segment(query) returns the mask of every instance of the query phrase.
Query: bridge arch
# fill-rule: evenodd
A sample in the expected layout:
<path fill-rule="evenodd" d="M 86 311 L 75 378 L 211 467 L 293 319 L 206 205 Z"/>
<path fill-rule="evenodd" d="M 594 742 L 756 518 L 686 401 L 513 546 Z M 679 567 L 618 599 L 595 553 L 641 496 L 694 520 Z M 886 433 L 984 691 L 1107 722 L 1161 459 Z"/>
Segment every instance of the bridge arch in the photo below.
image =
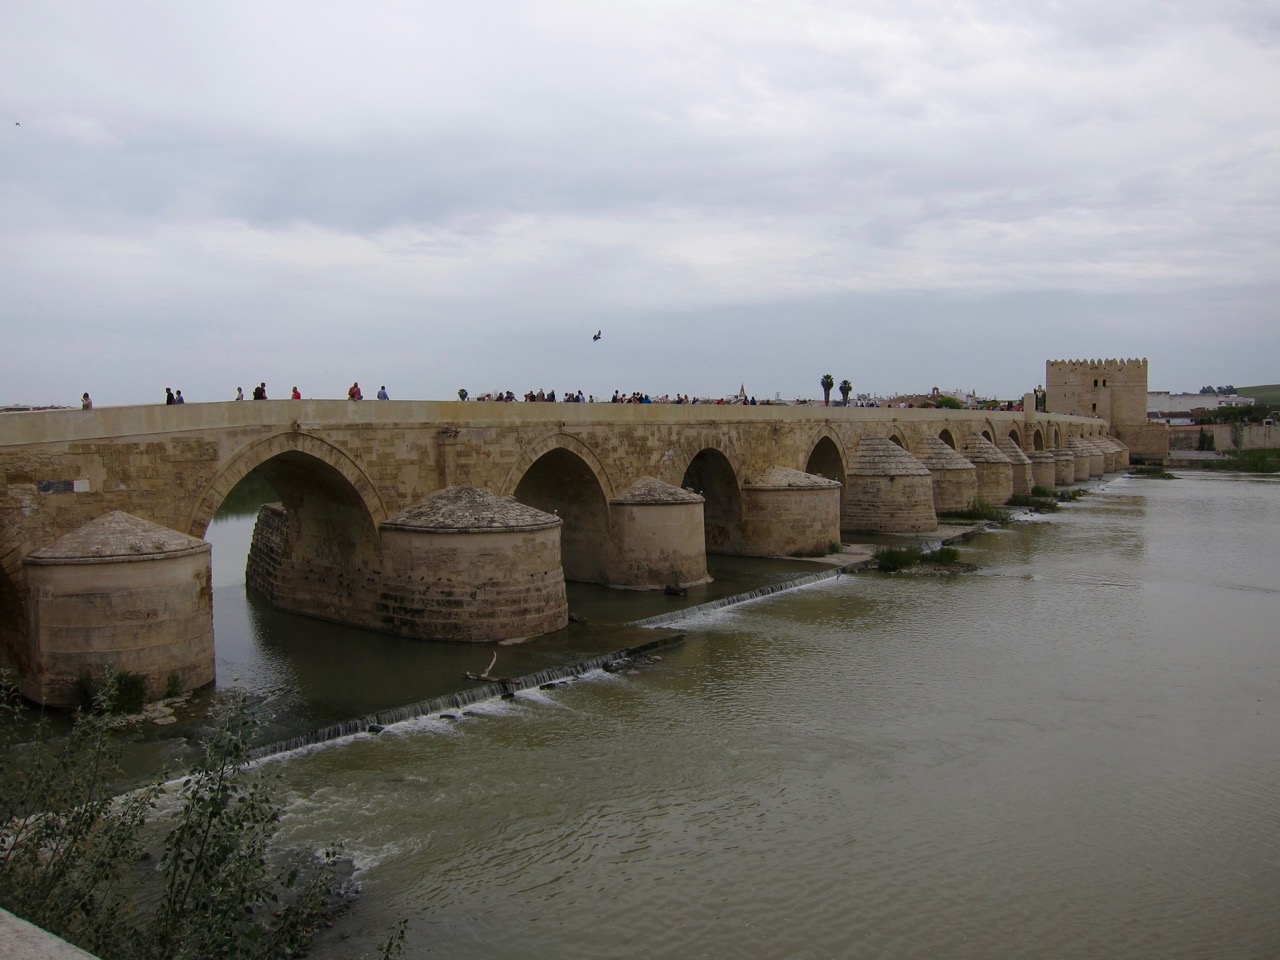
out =
<path fill-rule="evenodd" d="M 741 551 L 742 534 L 742 499 L 739 479 L 727 456 L 715 447 L 704 447 L 692 457 L 685 471 L 680 485 L 704 497 L 704 520 L 705 548 L 708 553 L 737 553 Z"/>
<path fill-rule="evenodd" d="M 938 433 L 938 438 L 944 442 L 948 446 L 955 451 L 956 448 L 956 441 L 949 428 L 944 428 Z"/>
<path fill-rule="evenodd" d="M 553 444 L 530 463 L 520 476 L 512 492 L 516 501 L 561 518 L 560 542 L 561 558 L 565 579 L 591 583 L 609 583 L 610 508 L 607 496 L 592 465 L 577 451 L 566 445 Z"/>
<path fill-rule="evenodd" d="M 849 461 L 838 436 L 826 428 L 812 442 L 809 455 L 803 468 L 805 472 L 845 484 Z"/>
<path fill-rule="evenodd" d="M 364 472 L 338 447 L 305 433 L 291 432 L 263 438 L 235 454 L 203 492 L 189 521 L 189 533 L 203 537 L 216 511 L 236 484 L 252 473 L 263 478 L 280 498 L 285 514 L 267 514 L 265 535 L 256 530 L 250 556 L 250 587 L 268 597 L 279 609 L 349 623 L 354 615 L 369 615 L 376 597 L 375 575 L 381 564 L 380 524 L 387 518 L 383 501 Z M 263 528 L 262 513 L 257 526 Z"/>
<path fill-rule="evenodd" d="M 592 449 L 576 436 L 562 432 L 556 432 L 542 437 L 531 444 L 523 451 L 515 464 L 507 474 L 499 490 L 499 495 L 515 497 L 517 489 L 534 464 L 547 454 L 556 450 L 564 450 L 576 456 L 590 471 L 606 502 L 614 499 L 619 494 L 608 471 Z"/>
<path fill-rule="evenodd" d="M 1013 443 L 1021 449 L 1023 448 L 1022 440 L 1020 432 L 1016 426 L 1011 426 L 1007 436 Z"/>
<path fill-rule="evenodd" d="M 202 492 L 188 519 L 186 533 L 203 539 L 217 511 L 232 489 L 246 476 L 279 458 L 300 468 L 292 473 L 306 473 L 308 465 L 316 473 L 324 476 L 324 482 L 331 494 L 342 489 L 341 478 L 349 489 L 349 495 L 338 493 L 338 500 L 349 500 L 351 494 L 359 500 L 374 529 L 387 518 L 387 510 L 375 487 L 361 468 L 344 452 L 332 444 L 305 433 L 288 432 L 261 439 L 240 450 L 223 467 Z M 285 494 L 276 481 L 286 481 L 288 477 L 277 476 L 272 484 L 283 499 Z M 269 469 L 263 473 L 277 472 Z"/>
<path fill-rule="evenodd" d="M 845 506 L 844 490 L 847 485 L 848 459 L 838 438 L 828 427 L 814 441 L 811 450 L 804 467 L 806 473 L 836 481 L 841 484 L 840 509 L 842 526 L 844 522 Z"/>

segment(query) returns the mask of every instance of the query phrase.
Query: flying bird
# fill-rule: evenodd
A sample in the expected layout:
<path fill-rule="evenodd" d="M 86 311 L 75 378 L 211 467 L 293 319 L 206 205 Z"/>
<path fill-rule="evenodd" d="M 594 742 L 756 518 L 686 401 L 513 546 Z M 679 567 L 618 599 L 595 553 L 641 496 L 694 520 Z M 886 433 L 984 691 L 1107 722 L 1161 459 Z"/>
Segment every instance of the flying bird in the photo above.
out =
<path fill-rule="evenodd" d="M 599 329 L 592 338 L 593 342 L 600 340 L 602 335 Z"/>

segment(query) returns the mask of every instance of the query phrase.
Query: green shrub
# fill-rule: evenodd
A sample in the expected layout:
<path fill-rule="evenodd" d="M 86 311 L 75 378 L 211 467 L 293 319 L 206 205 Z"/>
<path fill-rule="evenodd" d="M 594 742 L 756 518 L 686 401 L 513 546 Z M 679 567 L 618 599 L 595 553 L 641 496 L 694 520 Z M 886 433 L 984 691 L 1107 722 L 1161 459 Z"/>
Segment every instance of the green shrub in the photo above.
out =
<path fill-rule="evenodd" d="M 158 868 L 141 865 L 155 831 L 147 819 L 165 788 L 158 783 L 114 797 L 110 778 L 119 776 L 115 678 L 107 676 L 98 693 L 97 709 L 80 711 L 69 734 L 55 740 L 43 724 L 35 741 L 19 744 L 7 736 L 0 744 L 5 774 L 0 780 L 0 824 L 5 825 L 0 851 L 0 906 L 107 960 L 224 957 L 260 958 L 297 956 L 306 949 L 336 886 L 333 856 L 273 850 L 272 843 L 281 811 L 270 778 L 246 773 L 249 743 L 256 722 L 243 695 L 227 699 L 214 715 L 215 726 L 192 770 L 176 789 L 177 811 L 153 824 L 167 833 L 159 845 Z M 10 689 L 0 701 L 0 713 L 18 711 L 17 695 Z M 12 734 L 17 724 L 9 723 L 0 728 Z"/>
<path fill-rule="evenodd" d="M 1009 501 L 1010 506 L 1026 508 L 1039 512 L 1046 513 L 1053 512 L 1058 509 L 1058 501 L 1051 495 L 1037 495 L 1015 494 Z"/>
<path fill-rule="evenodd" d="M 1275 473 L 1280 471 L 1280 450 L 1270 449 L 1260 449 L 1241 452 L 1215 460 L 1207 460 L 1200 462 L 1206 469 L 1239 472 L 1262 473 Z"/>
<path fill-rule="evenodd" d="M 939 515 L 939 519 L 954 520 L 969 522 L 1007 522 L 1010 518 L 1009 512 L 1002 508 L 991 505 L 980 499 L 976 499 L 967 509 L 956 511 L 949 511 Z"/>
<path fill-rule="evenodd" d="M 922 554 L 921 548 L 917 545 L 907 547 L 898 548 L 890 547 L 882 547 L 877 549 L 873 557 L 878 571 L 889 573 L 898 571 L 913 566 L 920 561 Z"/>
<path fill-rule="evenodd" d="M 943 546 L 934 551 L 923 556 L 923 561 L 933 564 L 945 566 L 953 565 L 960 562 L 960 552 L 957 548 L 950 546 Z"/>

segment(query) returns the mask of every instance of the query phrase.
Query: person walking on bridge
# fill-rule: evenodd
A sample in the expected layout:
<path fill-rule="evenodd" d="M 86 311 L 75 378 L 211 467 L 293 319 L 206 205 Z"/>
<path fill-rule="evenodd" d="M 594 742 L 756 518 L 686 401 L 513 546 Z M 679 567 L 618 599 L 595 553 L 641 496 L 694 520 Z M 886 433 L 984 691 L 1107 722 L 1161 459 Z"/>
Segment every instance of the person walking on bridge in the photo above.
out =
<path fill-rule="evenodd" d="M 171 387 L 165 387 L 166 399 L 165 401 L 166 405 L 173 405 L 176 401 Z"/>

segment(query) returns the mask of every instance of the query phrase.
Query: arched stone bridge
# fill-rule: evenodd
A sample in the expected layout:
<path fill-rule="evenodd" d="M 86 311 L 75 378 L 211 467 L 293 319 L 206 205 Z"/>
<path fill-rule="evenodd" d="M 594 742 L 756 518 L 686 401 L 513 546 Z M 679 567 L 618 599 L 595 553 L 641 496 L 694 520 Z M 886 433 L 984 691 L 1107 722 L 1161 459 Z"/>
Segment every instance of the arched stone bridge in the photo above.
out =
<path fill-rule="evenodd" d="M 920 456 L 939 441 L 962 452 L 972 436 L 1026 451 L 1063 450 L 1070 439 L 1105 438 L 1102 419 L 1013 411 L 643 404 L 276 400 L 0 414 L 0 636 L 5 660 L 30 673 L 39 658 L 30 571 L 58 558 L 40 551 L 114 510 L 201 540 L 228 492 L 252 472 L 267 478 L 284 504 L 281 535 L 267 566 L 279 605 L 334 619 L 374 624 L 351 609 L 374 609 L 387 532 L 402 513 L 446 488 L 473 487 L 560 518 L 560 559 L 564 578 L 644 588 L 705 575 L 705 551 L 757 556 L 820 551 L 842 532 L 893 527 L 873 521 L 882 499 L 893 500 L 892 488 L 858 476 L 859 453 L 889 438 L 898 448 Z M 918 518 L 906 521 L 906 530 L 929 529 Z M 896 515 L 897 504 L 884 502 L 885 517 Z"/>

